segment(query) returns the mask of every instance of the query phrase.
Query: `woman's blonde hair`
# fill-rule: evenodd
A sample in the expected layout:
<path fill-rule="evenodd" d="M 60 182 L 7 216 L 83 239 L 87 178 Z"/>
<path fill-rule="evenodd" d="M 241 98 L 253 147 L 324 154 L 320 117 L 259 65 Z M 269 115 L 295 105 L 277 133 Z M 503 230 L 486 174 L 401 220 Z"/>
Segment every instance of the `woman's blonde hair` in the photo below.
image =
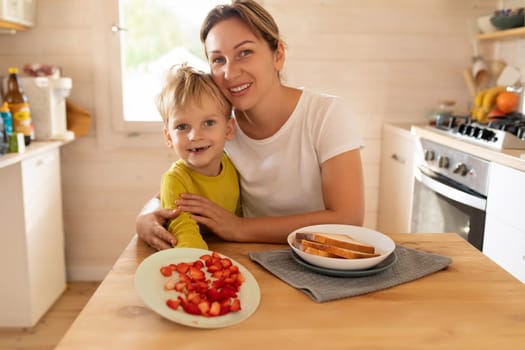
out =
<path fill-rule="evenodd" d="M 163 119 L 164 123 L 168 122 L 169 117 L 174 115 L 179 110 L 184 109 L 189 103 L 194 103 L 200 106 L 204 96 L 211 96 L 217 104 L 217 106 L 224 114 L 226 118 L 230 118 L 232 109 L 230 102 L 226 99 L 209 74 L 195 69 L 184 63 L 172 66 L 169 70 L 167 80 L 156 100 L 156 106 Z"/>
<path fill-rule="evenodd" d="M 248 25 L 252 31 L 257 37 L 262 39 L 267 42 L 272 51 L 276 51 L 278 47 L 279 42 L 282 42 L 278 26 L 269 12 L 256 2 L 252 0 L 232 0 L 231 5 L 218 5 L 209 12 L 201 27 L 200 36 L 201 42 L 204 44 L 210 30 L 218 23 L 224 20 L 232 18 L 238 18 Z"/>

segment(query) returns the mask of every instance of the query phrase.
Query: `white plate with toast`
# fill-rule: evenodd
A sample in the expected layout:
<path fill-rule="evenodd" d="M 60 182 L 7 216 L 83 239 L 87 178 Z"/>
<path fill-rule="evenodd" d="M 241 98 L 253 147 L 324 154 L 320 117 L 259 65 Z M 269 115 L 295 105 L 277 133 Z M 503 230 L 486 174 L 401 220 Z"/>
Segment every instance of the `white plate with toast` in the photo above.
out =
<path fill-rule="evenodd" d="M 294 231 L 288 235 L 287 241 L 294 253 L 310 264 L 330 269 L 341 270 L 362 270 L 371 268 L 377 265 L 386 259 L 395 250 L 395 243 L 391 238 L 379 232 L 364 227 L 358 226 L 334 224 L 325 224 L 304 227 Z"/>

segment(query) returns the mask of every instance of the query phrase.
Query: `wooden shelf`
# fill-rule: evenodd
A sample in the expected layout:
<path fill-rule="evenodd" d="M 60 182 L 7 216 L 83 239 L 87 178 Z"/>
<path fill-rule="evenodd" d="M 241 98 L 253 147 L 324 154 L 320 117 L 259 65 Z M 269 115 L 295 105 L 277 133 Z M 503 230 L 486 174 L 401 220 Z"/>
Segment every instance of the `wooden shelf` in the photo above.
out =
<path fill-rule="evenodd" d="M 12 30 L 19 31 L 25 31 L 29 28 L 27 26 L 20 24 L 3 20 L 0 19 L 0 29 Z"/>
<path fill-rule="evenodd" d="M 521 27 L 517 28 L 505 30 L 504 30 L 488 33 L 480 34 L 476 36 L 476 37 L 478 41 L 487 40 L 506 40 L 515 39 L 519 37 L 521 37 L 525 38 L 525 27 Z"/>

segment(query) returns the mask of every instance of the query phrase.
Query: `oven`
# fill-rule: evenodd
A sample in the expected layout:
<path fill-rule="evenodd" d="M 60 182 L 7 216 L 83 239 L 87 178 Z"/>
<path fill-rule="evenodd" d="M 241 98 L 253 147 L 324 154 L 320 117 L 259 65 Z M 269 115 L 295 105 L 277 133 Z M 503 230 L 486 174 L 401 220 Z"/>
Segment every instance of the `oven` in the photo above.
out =
<path fill-rule="evenodd" d="M 444 145 L 420 138 L 416 144 L 413 193 L 410 231 L 427 233 L 438 232 L 456 232 L 482 252 L 487 196 L 488 177 L 490 162 Z"/>

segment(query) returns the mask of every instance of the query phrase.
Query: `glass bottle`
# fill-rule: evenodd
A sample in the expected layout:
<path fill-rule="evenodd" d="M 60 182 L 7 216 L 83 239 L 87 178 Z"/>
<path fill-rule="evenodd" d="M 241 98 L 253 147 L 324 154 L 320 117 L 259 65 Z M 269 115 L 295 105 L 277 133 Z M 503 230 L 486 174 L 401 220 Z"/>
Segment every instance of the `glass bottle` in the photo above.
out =
<path fill-rule="evenodd" d="M 8 71 L 9 74 L 7 84 L 7 90 L 4 97 L 4 102 L 7 102 L 13 121 L 13 133 L 23 133 L 26 146 L 30 144 L 33 133 L 33 128 L 28 100 L 28 99 L 22 87 L 17 68 L 9 68 Z"/>

